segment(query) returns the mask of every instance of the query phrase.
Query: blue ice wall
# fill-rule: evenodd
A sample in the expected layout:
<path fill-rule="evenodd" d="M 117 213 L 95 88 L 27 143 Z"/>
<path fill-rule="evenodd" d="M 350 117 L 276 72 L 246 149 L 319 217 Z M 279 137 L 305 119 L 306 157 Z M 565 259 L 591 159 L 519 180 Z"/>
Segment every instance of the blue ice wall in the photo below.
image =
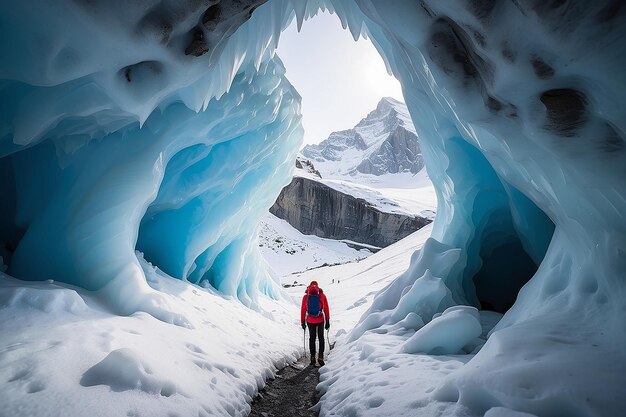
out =
<path fill-rule="evenodd" d="M 122 315 L 144 309 L 162 320 L 183 323 L 161 295 L 148 287 L 135 251 L 172 276 L 203 285 L 210 285 L 254 308 L 259 294 L 279 297 L 279 286 L 260 264 L 256 240 L 256 224 L 289 179 L 302 135 L 299 96 L 285 78 L 282 63 L 272 56 L 272 33 L 258 34 L 264 17 L 249 18 L 257 2 L 241 2 L 220 14 L 222 19 L 198 22 L 204 11 L 196 4 L 175 3 L 163 9 L 156 1 L 152 9 L 111 3 L 35 2 L 0 6 L 2 64 L 0 68 L 0 162 L 2 194 L 0 233 L 3 262 L 12 276 L 28 280 L 52 279 L 100 292 L 104 301 Z M 155 19 L 167 19 L 170 33 L 166 36 L 147 24 Z M 275 21 L 279 29 L 289 22 L 288 16 Z M 38 21 L 42 22 L 26 34 L 23 29 Z"/>
<path fill-rule="evenodd" d="M 344 19 L 353 27 L 364 27 L 402 85 L 405 98 L 419 133 L 429 173 L 437 189 L 439 205 L 432 238 L 444 244 L 444 248 L 460 248 L 458 260 L 442 278 L 455 302 L 477 304 L 470 278 L 482 267 L 482 256 L 499 240 L 516 237 L 528 257 L 537 264 L 555 248 L 560 247 L 573 254 L 587 246 L 589 254 L 612 241 L 604 250 L 611 252 L 623 246 L 624 216 L 615 208 L 623 206 L 624 185 L 619 179 L 625 172 L 623 105 L 617 105 L 624 83 L 624 74 L 617 69 L 623 65 L 625 44 L 620 39 L 626 31 L 623 11 L 607 2 L 596 3 L 583 14 L 583 2 L 572 1 L 550 6 L 534 3 L 466 3 L 458 11 L 456 2 L 442 1 L 384 7 L 373 2 L 358 2 L 360 14 L 352 10 Z M 606 259 L 594 260 L 585 255 L 591 269 L 597 263 L 617 267 L 600 279 L 596 273 L 593 279 L 609 280 L 620 274 L 618 264 Z M 557 243 L 551 238 L 556 226 L 557 235 L 567 234 L 572 240 Z M 405 291 L 399 290 L 396 301 L 380 301 L 387 309 L 397 303 Z M 561 280 L 563 276 L 548 278 L 549 274 L 532 281 Z M 581 45 L 605 45 L 602 51 L 596 47 L 583 51 Z M 516 319 L 513 313 L 507 315 L 502 325 Z M 575 273 L 574 281 L 588 279 Z M 379 311 L 381 307 L 375 303 L 370 312 Z M 410 281 L 391 285 L 411 285 Z M 571 263 L 578 264 L 584 260 L 579 258 Z M 535 28 L 529 36 L 527 27 Z M 444 302 L 435 311 L 446 307 Z"/>
<path fill-rule="evenodd" d="M 427 169 L 438 193 L 439 206 L 432 236 L 413 257 L 409 269 L 379 294 L 350 337 L 353 341 L 370 328 L 384 333 L 386 326 L 402 321 L 409 313 L 418 314 L 425 323 L 448 306 L 460 303 L 476 305 L 481 279 L 506 289 L 510 276 L 502 272 L 506 264 L 496 259 L 502 255 L 523 265 L 539 262 L 539 268 L 522 289 L 480 353 L 445 382 L 433 395 L 437 401 L 458 402 L 480 416 L 496 405 L 539 415 L 561 413 L 601 416 L 619 415 L 626 405 L 615 383 L 626 370 L 624 353 L 615 351 L 605 337 L 626 344 L 626 335 L 617 327 L 625 307 L 626 229 L 626 108 L 623 104 L 626 76 L 622 69 L 626 63 L 626 11 L 619 2 L 467 1 L 378 2 L 357 0 L 357 10 L 343 11 L 346 22 L 357 32 L 364 27 L 402 85 L 405 99 L 419 135 Z M 557 387 L 544 384 L 552 375 L 570 375 Z M 592 387 L 587 383 L 590 379 L 604 381 Z M 512 256 L 515 251 L 525 254 L 515 260 Z M 571 373 L 584 362 L 584 371 Z M 477 393 L 482 400 L 471 401 Z"/>
<path fill-rule="evenodd" d="M 552 8 L 533 3 L 468 3 L 459 8 L 455 1 L 413 3 L 400 1 L 386 8 L 373 1 L 346 2 L 273 0 L 250 12 L 262 2 L 219 3 L 220 13 L 211 13 L 197 2 L 151 3 L 147 7 L 98 1 L 86 3 L 64 2 L 2 5 L 2 91 L 1 149 L 7 196 L 16 202 L 3 204 L 3 255 L 13 274 L 35 280 L 42 274 L 97 290 L 122 275 L 142 276 L 130 252 L 135 246 L 170 274 L 199 283 L 206 280 L 235 293 L 236 273 L 223 274 L 211 266 L 231 253 L 240 229 L 250 228 L 240 207 L 255 207 L 255 187 L 265 187 L 264 176 L 281 177 L 297 124 L 297 111 L 289 110 L 298 97 L 281 81 L 280 66 L 269 63 L 281 31 L 294 14 L 299 23 L 322 7 L 332 10 L 354 36 L 368 35 L 402 85 L 409 108 L 419 131 L 429 172 L 438 190 L 439 208 L 433 238 L 447 247 L 460 249 L 458 258 L 443 278 L 455 303 L 478 304 L 472 281 L 494 249 L 514 238 L 536 265 L 544 258 L 554 227 L 582 246 L 588 245 L 591 230 L 608 230 L 615 247 L 620 247 L 622 191 L 624 119 L 619 93 L 622 89 L 623 12 L 608 2 L 597 2 L 583 15 L 576 0 Z M 110 231 L 126 255 L 101 250 L 108 240 L 93 232 L 121 213 L 127 213 Z M 99 257 L 119 260 L 87 274 L 84 264 Z M 31 266 L 26 260 L 54 245 L 42 258 L 42 266 Z M 86 190 L 104 197 L 83 203 L 78 196 Z M 606 47 L 582 52 L 580 46 L 593 43 Z M 519 36 L 526 27 L 537 28 L 530 37 Z M 84 249 L 81 242 L 93 240 L 93 250 Z M 111 291 L 126 294 L 125 285 Z M 120 186 L 129 177 L 135 185 Z M 51 236 L 64 237 L 57 246 Z M 32 165 L 45 174 L 36 177 Z M 232 219 L 219 215 L 236 212 Z M 273 150 L 272 139 L 282 144 Z"/>

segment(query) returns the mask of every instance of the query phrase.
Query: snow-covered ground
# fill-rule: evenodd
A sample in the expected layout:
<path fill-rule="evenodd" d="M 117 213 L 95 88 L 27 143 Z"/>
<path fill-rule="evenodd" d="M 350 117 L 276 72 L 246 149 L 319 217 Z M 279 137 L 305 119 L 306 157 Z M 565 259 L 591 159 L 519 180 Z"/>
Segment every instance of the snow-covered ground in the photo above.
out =
<path fill-rule="evenodd" d="M 437 204 L 435 191 L 425 171 L 425 169 L 414 175 L 409 173 L 387 174 L 381 176 L 361 175 L 353 179 L 343 179 L 317 180 L 335 189 L 367 201 L 373 206 L 384 212 L 408 215 L 419 215 L 423 217 L 433 219 L 436 211 Z"/>
<path fill-rule="evenodd" d="M 304 235 L 290 225 L 284 220 L 278 218 L 271 213 L 267 213 L 260 223 L 259 238 L 259 244 L 261 252 L 264 258 L 274 271 L 281 277 L 283 283 L 292 283 L 291 274 L 319 267 L 325 264 L 331 265 L 350 262 L 367 257 L 373 253 L 366 249 L 358 250 L 349 246 L 343 241 L 321 238 L 314 235 Z"/>
<path fill-rule="evenodd" d="M 245 416 L 249 411 L 249 404 L 257 391 L 275 371 L 301 355 L 302 343 L 296 308 L 288 302 L 277 302 L 261 297 L 262 314 L 247 308 L 235 299 L 167 276 L 144 264 L 150 285 L 165 296 L 173 310 L 183 315 L 188 325 L 179 326 L 161 321 L 146 313 L 137 313 L 127 317 L 110 314 L 98 304 L 96 295 L 84 290 L 52 282 L 28 283 L 0 274 L 0 379 L 3 383 L 0 393 L 0 416 L 70 416 L 74 417 L 147 416 Z"/>
<path fill-rule="evenodd" d="M 412 252 L 419 248 L 430 235 L 433 226 L 428 225 L 420 230 L 370 256 L 358 262 L 347 264 L 320 268 L 293 275 L 293 279 L 303 283 L 308 283 L 315 279 L 328 296 L 331 308 L 332 326 L 332 333 L 340 335 L 350 331 L 354 327 L 365 310 L 369 306 L 374 295 L 405 271 L 409 265 Z M 301 286 L 285 289 L 293 298 L 295 302 L 299 303 L 304 290 Z"/>
<path fill-rule="evenodd" d="M 298 323 L 298 308 L 303 290 L 302 286 L 285 289 L 289 295 L 285 300 L 276 302 L 261 297 L 262 314 L 249 309 L 232 298 L 220 295 L 214 291 L 171 278 L 144 262 L 142 262 L 151 286 L 165 296 L 171 308 L 184 318 L 182 325 L 168 324 L 144 313 L 137 313 L 127 317 L 110 314 L 97 302 L 97 294 L 54 282 L 25 283 L 0 273 L 0 378 L 6 381 L 0 399 L 4 405 L 1 416 L 27 415 L 38 416 L 70 415 L 75 416 L 148 416 L 196 415 L 203 416 L 246 415 L 251 399 L 277 369 L 302 353 L 302 335 Z M 397 390 L 418 372 L 428 383 L 418 389 L 426 390 L 444 375 L 468 360 L 469 356 L 447 357 L 429 357 L 394 353 L 390 342 L 408 337 L 407 332 L 388 339 L 368 333 L 357 343 L 346 344 L 345 336 L 354 326 L 377 292 L 408 268 L 411 253 L 421 246 L 430 233 L 431 225 L 421 230 L 367 258 L 356 262 L 312 270 L 292 276 L 299 283 L 317 279 L 328 295 L 332 311 L 332 340 L 339 336 L 339 342 L 322 373 L 322 390 L 332 381 L 339 381 L 323 399 L 322 415 L 330 415 L 328 410 L 339 410 L 338 415 L 356 415 L 349 410 L 370 409 L 373 416 L 386 409 L 395 415 L 413 402 L 397 400 Z M 268 222 L 278 229 L 288 230 L 281 220 L 274 218 Z M 330 243 L 318 238 L 324 250 L 331 250 Z M 351 399 L 338 405 L 342 392 Z M 310 245 L 315 239 L 304 236 L 303 244 Z M 358 366 L 347 372 L 346 367 L 357 362 Z M 354 381 L 368 390 L 359 391 Z"/>

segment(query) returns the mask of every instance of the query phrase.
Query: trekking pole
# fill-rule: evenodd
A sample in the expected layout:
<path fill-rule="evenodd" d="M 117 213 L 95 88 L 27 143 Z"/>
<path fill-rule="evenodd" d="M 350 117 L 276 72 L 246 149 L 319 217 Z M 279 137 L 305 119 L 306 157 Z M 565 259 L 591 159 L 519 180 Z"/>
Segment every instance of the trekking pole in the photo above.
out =
<path fill-rule="evenodd" d="M 306 329 L 307 328 L 303 329 L 303 345 L 304 357 L 307 358 L 306 349 Z"/>
<path fill-rule="evenodd" d="M 329 351 L 332 350 L 332 346 L 330 342 L 329 334 L 329 330 L 328 328 L 326 332 L 327 334 L 327 339 L 329 347 Z"/>

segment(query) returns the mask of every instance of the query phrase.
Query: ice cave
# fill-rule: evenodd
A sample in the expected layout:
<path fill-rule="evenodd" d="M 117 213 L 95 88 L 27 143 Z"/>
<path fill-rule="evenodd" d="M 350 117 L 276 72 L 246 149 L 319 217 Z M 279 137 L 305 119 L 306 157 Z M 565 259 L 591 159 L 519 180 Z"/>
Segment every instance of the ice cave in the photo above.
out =
<path fill-rule="evenodd" d="M 144 392 L 157 392 L 159 407 L 176 396 L 197 415 L 245 415 L 249 408 L 218 402 L 199 411 L 189 404 L 203 393 L 191 383 L 165 384 L 137 352 L 150 351 L 149 343 L 129 353 L 111 337 L 106 346 L 117 349 L 102 362 L 87 342 L 84 360 L 67 373 L 39 352 L 50 348 L 31 327 L 45 325 L 45 316 L 63 310 L 51 325 L 67 332 L 84 315 L 110 323 L 129 317 L 169 328 L 182 338 L 200 325 L 167 294 L 188 291 L 179 285 L 195 284 L 216 295 L 216 303 L 239 304 L 241 318 L 253 313 L 278 322 L 277 304 L 285 297 L 279 283 L 259 259 L 256 223 L 289 180 L 302 135 L 299 94 L 290 84 L 276 50 L 282 32 L 295 18 L 300 26 L 322 9 L 334 13 L 354 38 L 369 38 L 399 82 L 419 137 L 429 175 L 437 189 L 438 209 L 431 236 L 411 258 L 409 267 L 378 294 L 344 342 L 362 350 L 365 335 L 403 326 L 428 330 L 419 341 L 408 339 L 400 351 L 418 352 L 439 334 L 428 324 L 445 317 L 471 323 L 475 314 L 456 305 L 496 311 L 505 314 L 469 362 L 450 374 L 413 409 L 423 408 L 425 415 L 437 415 L 436 404 L 455 404 L 444 415 L 535 416 L 618 416 L 626 413 L 626 328 L 623 320 L 626 309 L 626 106 L 626 3 L 620 0 L 420 0 L 240 0 L 30 1 L 0 3 L 0 271 L 1 373 L 4 386 L 44 371 L 55 384 L 2 389 L 8 415 L 58 415 L 43 411 L 27 396 L 53 392 L 39 402 L 49 408 L 83 371 L 98 362 L 83 378 L 98 384 L 113 367 L 135 364 Z M 333 387 L 340 375 L 331 372 L 319 415 L 376 415 L 349 411 Z M 195 363 L 196 367 L 226 375 L 215 390 L 227 392 L 236 369 Z M 243 388 L 243 404 L 264 383 L 261 370 Z M 60 407 L 66 415 L 114 415 L 95 412 Z M 15 372 L 19 358 L 33 363 Z M 155 409 L 130 415 L 162 415 Z M 22 316 L 22 306 L 41 311 Z M 19 346 L 27 341 L 32 346 L 22 354 Z M 448 331 L 463 333 L 462 323 Z M 127 385 L 110 385 L 115 393 Z M 170 337 L 159 342 L 169 349 Z"/>

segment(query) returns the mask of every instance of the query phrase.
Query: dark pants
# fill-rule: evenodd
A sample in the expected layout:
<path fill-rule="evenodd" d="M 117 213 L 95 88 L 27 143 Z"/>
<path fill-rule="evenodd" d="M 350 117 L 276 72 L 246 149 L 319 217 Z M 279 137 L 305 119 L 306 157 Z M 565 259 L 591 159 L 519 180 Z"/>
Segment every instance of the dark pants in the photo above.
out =
<path fill-rule="evenodd" d="M 309 331 L 310 338 L 309 339 L 309 346 L 312 359 L 315 356 L 316 352 L 316 337 L 319 338 L 319 355 L 323 356 L 325 346 L 324 333 L 324 322 L 318 324 L 308 323 L 307 324 Z"/>

